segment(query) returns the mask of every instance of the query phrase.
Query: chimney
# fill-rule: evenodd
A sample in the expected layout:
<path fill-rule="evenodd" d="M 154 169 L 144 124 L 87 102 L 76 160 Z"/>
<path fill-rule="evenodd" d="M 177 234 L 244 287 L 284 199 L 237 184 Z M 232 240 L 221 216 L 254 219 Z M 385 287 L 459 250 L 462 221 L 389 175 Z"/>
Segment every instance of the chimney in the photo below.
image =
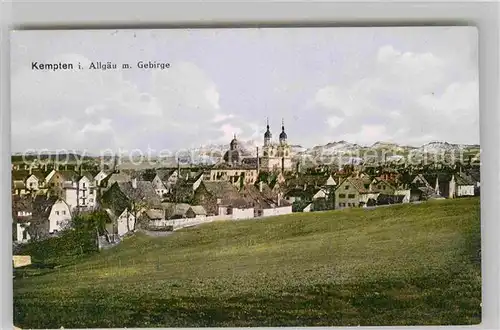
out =
<path fill-rule="evenodd" d="M 136 189 L 137 187 L 137 179 L 134 177 L 131 182 L 132 186 L 132 188 Z"/>
<path fill-rule="evenodd" d="M 259 183 L 259 190 L 262 194 L 263 188 L 263 183 L 261 180 Z"/>

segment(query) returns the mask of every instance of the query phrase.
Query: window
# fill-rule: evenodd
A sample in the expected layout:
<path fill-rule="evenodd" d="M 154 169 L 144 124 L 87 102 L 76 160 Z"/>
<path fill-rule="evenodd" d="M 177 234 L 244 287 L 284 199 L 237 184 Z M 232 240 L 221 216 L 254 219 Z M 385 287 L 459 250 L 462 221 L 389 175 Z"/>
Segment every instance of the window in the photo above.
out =
<path fill-rule="evenodd" d="M 82 195 L 85 199 L 85 191 L 82 191 Z"/>
<path fill-rule="evenodd" d="M 93 195 L 94 194 L 94 190 L 90 190 L 89 193 L 91 195 Z M 162 191 L 163 193 L 163 190 Z"/>
<path fill-rule="evenodd" d="M 84 181 L 82 184 L 83 188 L 87 187 L 86 186 L 86 183 Z"/>
<path fill-rule="evenodd" d="M 348 190 L 349 189 L 349 185 L 346 185 L 345 188 L 345 190 Z"/>
<path fill-rule="evenodd" d="M 355 194 L 350 194 L 349 193 L 348 198 L 351 199 L 355 198 Z"/>
<path fill-rule="evenodd" d="M 59 215 L 59 211 L 55 211 L 55 214 L 58 215 Z"/>
<path fill-rule="evenodd" d="M 30 182 L 30 187 L 33 187 L 34 185 L 34 183 L 32 182 Z"/>
<path fill-rule="evenodd" d="M 66 215 L 66 211 L 62 211 L 62 214 L 65 215 Z"/>
<path fill-rule="evenodd" d="M 339 198 L 345 198 L 345 194 L 339 194 Z"/>
<path fill-rule="evenodd" d="M 381 186 L 382 185 L 377 185 L 377 189 L 380 189 L 378 190 L 382 189 Z"/>
<path fill-rule="evenodd" d="M 351 203 L 347 203 L 347 206 L 350 207 L 351 205 Z"/>

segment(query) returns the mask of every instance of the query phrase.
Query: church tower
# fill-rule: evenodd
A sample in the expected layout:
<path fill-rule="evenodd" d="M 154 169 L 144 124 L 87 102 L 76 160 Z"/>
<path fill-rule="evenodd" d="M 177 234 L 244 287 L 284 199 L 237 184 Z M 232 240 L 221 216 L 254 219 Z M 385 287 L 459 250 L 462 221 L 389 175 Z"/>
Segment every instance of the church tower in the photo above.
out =
<path fill-rule="evenodd" d="M 270 145 L 272 136 L 271 132 L 270 131 L 269 120 L 267 117 L 267 129 L 264 135 L 264 146 L 266 146 Z"/>
<path fill-rule="evenodd" d="M 267 120 L 267 129 L 264 135 L 263 155 L 261 158 L 260 166 L 263 171 L 270 172 L 286 172 L 292 170 L 290 147 L 287 142 L 287 135 L 285 131 L 284 125 L 284 121 L 282 120 L 282 128 L 281 132 L 279 136 L 279 143 L 272 142 L 272 136 L 269 125 L 269 120 Z"/>
<path fill-rule="evenodd" d="M 279 136 L 279 141 L 280 145 L 285 145 L 287 141 L 287 134 L 285 133 L 284 120 L 283 118 L 282 121 L 282 130 Z"/>

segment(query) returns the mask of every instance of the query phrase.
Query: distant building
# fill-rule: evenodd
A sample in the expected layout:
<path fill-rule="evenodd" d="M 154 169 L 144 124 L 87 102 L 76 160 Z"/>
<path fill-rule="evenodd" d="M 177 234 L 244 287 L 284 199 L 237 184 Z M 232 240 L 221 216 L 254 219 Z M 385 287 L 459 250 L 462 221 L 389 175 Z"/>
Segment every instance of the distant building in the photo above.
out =
<path fill-rule="evenodd" d="M 282 123 L 282 130 L 279 136 L 279 142 L 277 143 L 272 142 L 272 134 L 270 130 L 269 122 L 267 122 L 267 129 L 264 135 L 263 155 L 260 158 L 260 170 L 269 172 L 274 171 L 278 171 L 287 172 L 292 171 L 293 167 L 291 159 L 291 148 L 287 141 L 287 135 L 285 131 L 284 123 Z"/>

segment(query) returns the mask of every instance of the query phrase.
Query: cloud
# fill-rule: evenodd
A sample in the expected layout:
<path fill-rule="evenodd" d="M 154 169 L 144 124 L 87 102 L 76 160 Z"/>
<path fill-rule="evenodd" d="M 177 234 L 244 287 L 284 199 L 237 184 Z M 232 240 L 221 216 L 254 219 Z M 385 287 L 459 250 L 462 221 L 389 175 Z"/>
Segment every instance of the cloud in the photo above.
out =
<path fill-rule="evenodd" d="M 217 114 L 212 120 L 212 122 L 217 123 L 225 121 L 229 119 L 231 119 L 235 117 L 233 114 Z"/>
<path fill-rule="evenodd" d="M 48 139 L 33 138 L 23 134 L 13 134 L 13 150 L 20 151 L 30 148 L 51 148 L 50 136 L 55 140 L 60 139 L 57 145 L 81 149 L 91 149 L 95 152 L 103 148 L 115 148 L 133 145 L 139 147 L 157 143 L 157 147 L 162 146 L 162 142 L 147 135 L 163 135 L 163 138 L 182 145 L 182 136 L 191 134 L 190 129 L 213 118 L 221 119 L 219 99 L 219 94 L 216 86 L 203 71 L 192 62 L 172 63 L 172 70 L 165 70 L 151 74 L 153 88 L 150 92 L 143 91 L 140 85 L 126 78 L 123 71 L 77 70 L 72 71 L 40 72 L 27 67 L 15 73 L 12 79 L 12 103 L 15 110 L 12 114 L 12 130 L 16 133 L 31 127 L 39 132 L 43 130 Z M 61 54 L 46 62 L 64 61 L 81 64 L 88 67 L 90 60 L 78 54 Z M 109 137 L 102 141 L 103 133 Z M 142 137 L 138 132 L 147 132 Z"/>
<path fill-rule="evenodd" d="M 426 143 L 427 138 L 463 143 L 478 143 L 479 134 L 478 118 L 479 113 L 477 76 L 470 76 L 465 79 L 457 79 L 455 62 L 450 62 L 429 52 L 420 53 L 399 51 L 392 46 L 383 46 L 378 49 L 374 69 L 361 79 L 354 80 L 348 84 L 338 84 L 323 86 L 316 91 L 313 98 L 318 110 L 327 113 L 326 124 L 339 139 L 361 140 L 371 143 L 381 140 L 402 143 Z M 459 127 L 464 133 L 457 133 Z"/>
<path fill-rule="evenodd" d="M 106 31 L 76 31 L 52 33 L 16 32 L 11 40 L 12 148 L 15 152 L 29 148 L 51 148 L 58 147 L 99 150 L 103 148 L 182 148 L 214 142 L 228 144 L 235 132 L 241 140 L 253 139 L 262 144 L 266 116 L 270 118 L 273 137 L 277 138 L 283 116 L 290 143 L 310 146 L 351 136 L 360 140 L 379 139 L 402 143 L 425 143 L 428 138 L 467 143 L 478 143 L 477 68 L 477 32 L 469 28 L 299 29 L 213 30 L 173 31 L 122 31 L 113 35 Z M 138 60 L 167 61 L 172 65 L 166 70 L 130 70 L 37 72 L 28 67 L 31 61 L 47 62 L 64 61 L 88 65 L 91 60 L 112 59 L 118 63 L 133 63 Z"/>
<path fill-rule="evenodd" d="M 344 120 L 343 118 L 336 116 L 331 116 L 327 118 L 327 122 L 330 127 L 335 128 L 339 126 Z"/>

